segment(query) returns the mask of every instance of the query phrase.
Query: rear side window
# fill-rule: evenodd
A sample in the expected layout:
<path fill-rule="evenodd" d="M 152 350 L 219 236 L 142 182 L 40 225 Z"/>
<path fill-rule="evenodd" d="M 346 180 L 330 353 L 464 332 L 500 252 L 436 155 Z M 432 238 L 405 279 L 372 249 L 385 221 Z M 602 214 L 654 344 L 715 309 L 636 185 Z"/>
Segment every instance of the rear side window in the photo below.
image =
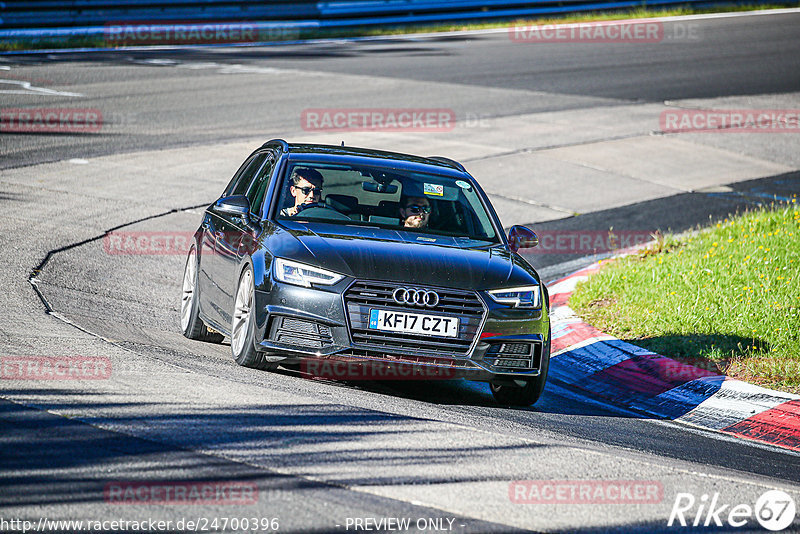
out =
<path fill-rule="evenodd" d="M 246 194 L 253 179 L 267 156 L 265 153 L 260 153 L 249 159 L 240 169 L 238 173 L 226 191 L 225 196 L 242 195 Z"/>
<path fill-rule="evenodd" d="M 261 210 L 265 195 L 268 188 L 275 164 L 274 158 L 271 155 L 263 165 L 252 185 L 247 193 L 247 196 L 251 206 L 251 213 L 257 216 L 261 215 Z"/>

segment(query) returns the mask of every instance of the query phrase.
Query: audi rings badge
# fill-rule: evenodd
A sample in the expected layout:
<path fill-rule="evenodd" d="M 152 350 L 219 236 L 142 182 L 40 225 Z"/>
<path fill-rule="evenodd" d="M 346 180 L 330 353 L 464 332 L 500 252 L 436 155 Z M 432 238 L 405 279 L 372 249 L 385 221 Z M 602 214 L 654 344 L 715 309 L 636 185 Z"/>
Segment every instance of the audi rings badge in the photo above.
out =
<path fill-rule="evenodd" d="M 400 287 L 393 291 L 392 296 L 395 302 L 402 305 L 423 306 L 432 308 L 438 305 L 440 299 L 438 294 L 432 290 L 417 289 Z"/>

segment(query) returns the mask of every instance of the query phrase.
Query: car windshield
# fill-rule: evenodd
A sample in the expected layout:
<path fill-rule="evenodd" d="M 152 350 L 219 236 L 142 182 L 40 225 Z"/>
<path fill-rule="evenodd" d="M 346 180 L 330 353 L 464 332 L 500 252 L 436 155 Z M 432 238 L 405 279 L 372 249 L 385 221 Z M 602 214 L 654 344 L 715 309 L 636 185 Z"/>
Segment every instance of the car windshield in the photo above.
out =
<path fill-rule="evenodd" d="M 277 218 L 301 221 L 319 221 L 336 224 L 375 226 L 403 231 L 461 237 L 482 241 L 499 242 L 487 211 L 471 182 L 453 177 L 402 170 L 343 164 L 293 162 L 286 170 L 278 199 Z"/>

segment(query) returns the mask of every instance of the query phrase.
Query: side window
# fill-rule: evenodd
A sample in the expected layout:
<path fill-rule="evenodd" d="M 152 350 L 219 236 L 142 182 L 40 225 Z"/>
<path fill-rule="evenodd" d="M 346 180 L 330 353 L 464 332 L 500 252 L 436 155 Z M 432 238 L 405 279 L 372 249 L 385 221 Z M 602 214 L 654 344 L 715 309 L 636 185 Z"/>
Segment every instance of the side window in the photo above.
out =
<path fill-rule="evenodd" d="M 257 216 L 261 215 L 261 210 L 265 195 L 269 185 L 271 177 L 273 173 L 275 162 L 274 157 L 270 154 L 257 176 L 247 194 L 251 207 L 251 213 Z"/>
<path fill-rule="evenodd" d="M 226 192 L 226 196 L 243 195 L 247 192 L 250 185 L 254 177 L 267 155 L 267 154 L 262 153 L 254 156 L 241 168 L 239 175 L 234 181 L 231 187 L 230 185 Z"/>

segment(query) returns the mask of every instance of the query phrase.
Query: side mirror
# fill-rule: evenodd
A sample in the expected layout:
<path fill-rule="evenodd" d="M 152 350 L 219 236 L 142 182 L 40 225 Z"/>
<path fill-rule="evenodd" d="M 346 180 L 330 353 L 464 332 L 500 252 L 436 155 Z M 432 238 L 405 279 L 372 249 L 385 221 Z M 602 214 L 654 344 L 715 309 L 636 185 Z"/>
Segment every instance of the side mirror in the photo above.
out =
<path fill-rule="evenodd" d="M 216 212 L 240 218 L 249 231 L 254 232 L 258 232 L 259 226 L 250 218 L 250 204 L 248 198 L 243 195 L 234 195 L 236 196 L 225 197 L 220 199 L 215 202 L 212 208 Z"/>
<path fill-rule="evenodd" d="M 250 203 L 246 196 L 242 195 L 235 195 L 221 198 L 214 203 L 213 208 L 216 211 L 223 214 L 237 216 L 249 221 Z"/>
<path fill-rule="evenodd" d="M 531 230 L 523 226 L 513 226 L 510 230 L 508 236 L 509 247 L 512 252 L 516 252 L 520 249 L 525 248 L 532 248 L 537 246 L 539 242 L 538 236 Z"/>

